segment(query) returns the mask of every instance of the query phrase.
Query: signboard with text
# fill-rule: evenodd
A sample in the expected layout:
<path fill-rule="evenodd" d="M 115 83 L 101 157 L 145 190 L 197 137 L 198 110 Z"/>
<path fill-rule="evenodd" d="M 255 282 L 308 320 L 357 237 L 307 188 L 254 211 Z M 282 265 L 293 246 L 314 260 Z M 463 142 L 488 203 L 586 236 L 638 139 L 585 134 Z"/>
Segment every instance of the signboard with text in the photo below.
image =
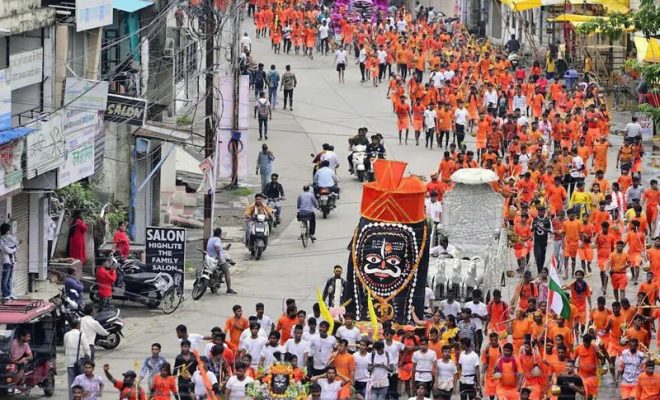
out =
<path fill-rule="evenodd" d="M 19 89 L 42 81 L 43 73 L 43 61 L 44 51 L 42 47 L 37 49 L 15 54 L 9 56 L 9 63 L 10 67 L 9 71 L 9 79 L 12 91 L 13 90 Z"/>
<path fill-rule="evenodd" d="M 26 173 L 26 178 L 31 179 L 36 176 L 60 167 L 64 164 L 67 147 L 66 141 L 62 131 L 62 119 L 60 111 L 50 115 L 47 119 L 34 121 L 36 122 L 29 127 L 34 127 L 35 131 L 27 136 Z"/>
<path fill-rule="evenodd" d="M 143 126 L 146 118 L 147 105 L 147 101 L 142 99 L 112 94 L 108 94 L 107 107 L 105 113 L 104 119 L 106 122 L 125 123 L 131 125 L 140 127 Z"/>
<path fill-rule="evenodd" d="M 648 141 L 653 138 L 654 130 L 654 122 L 652 116 L 647 113 L 639 112 L 635 115 L 637 116 L 637 121 L 640 125 L 642 129 L 641 132 L 643 141 Z"/>
<path fill-rule="evenodd" d="M 183 228 L 165 227 L 146 227 L 145 260 L 147 271 L 152 272 L 161 272 L 169 275 L 174 279 L 174 284 L 183 288 L 184 282 L 185 249 L 186 241 L 186 230 Z"/>
<path fill-rule="evenodd" d="M 76 10 L 76 31 L 78 32 L 113 24 L 113 0 L 75 0 Z"/>
<path fill-rule="evenodd" d="M 13 191 L 20 189 L 23 178 L 23 171 L 21 167 L 21 159 L 24 148 L 24 140 L 20 139 L 0 146 L 0 195 L 4 195 Z"/>

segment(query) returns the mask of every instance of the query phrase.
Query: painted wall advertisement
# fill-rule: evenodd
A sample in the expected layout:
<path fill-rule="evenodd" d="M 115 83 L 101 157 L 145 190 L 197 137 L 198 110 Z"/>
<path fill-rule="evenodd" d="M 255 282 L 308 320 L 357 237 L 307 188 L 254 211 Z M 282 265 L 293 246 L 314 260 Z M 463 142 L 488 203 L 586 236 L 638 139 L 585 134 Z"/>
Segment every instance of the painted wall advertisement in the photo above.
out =
<path fill-rule="evenodd" d="M 638 112 L 636 115 L 638 120 L 637 121 L 640 125 L 642 129 L 641 134 L 642 132 L 642 141 L 649 141 L 653 139 L 654 131 L 654 122 L 652 117 L 649 113 Z"/>
<path fill-rule="evenodd" d="M 43 58 L 44 52 L 42 47 L 37 49 L 15 54 L 9 56 L 9 66 L 10 64 L 9 80 L 12 90 L 14 90 L 38 83 L 42 82 L 43 70 Z"/>
<path fill-rule="evenodd" d="M 90 81 L 77 78 L 66 78 L 64 101 L 64 111 L 62 123 L 62 130 L 66 142 L 65 147 L 66 157 L 63 165 L 58 170 L 58 188 L 64 187 L 81 179 L 91 176 L 95 170 L 95 137 L 102 127 L 103 121 L 103 113 L 107 106 L 108 82 Z"/>
<path fill-rule="evenodd" d="M 36 176 L 60 167 L 64 164 L 66 152 L 66 141 L 62 129 L 62 114 L 58 112 L 50 115 L 47 119 L 36 121 L 33 126 L 36 131 L 27 136 L 26 178 L 31 179 Z"/>
<path fill-rule="evenodd" d="M 96 28 L 113 24 L 113 9 L 112 0 L 76 0 L 76 28 L 77 32 Z"/>
<path fill-rule="evenodd" d="M 146 227 L 145 263 L 148 271 L 153 272 L 162 272 L 172 277 L 174 284 L 183 288 L 184 280 L 185 249 L 186 241 L 186 231 L 184 228 L 162 227 Z"/>

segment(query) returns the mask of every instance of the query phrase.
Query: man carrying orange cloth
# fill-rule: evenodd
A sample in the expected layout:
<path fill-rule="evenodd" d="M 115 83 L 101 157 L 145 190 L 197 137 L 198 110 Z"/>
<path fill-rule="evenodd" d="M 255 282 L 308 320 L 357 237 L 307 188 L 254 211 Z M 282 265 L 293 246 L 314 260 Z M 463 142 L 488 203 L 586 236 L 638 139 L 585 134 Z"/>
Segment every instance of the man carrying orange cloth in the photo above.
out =
<path fill-rule="evenodd" d="M 634 283 L 637 284 L 639 276 L 639 270 L 642 260 L 642 254 L 645 250 L 646 237 L 644 231 L 640 227 L 640 220 L 631 220 L 632 229 L 625 235 L 625 241 L 628 246 L 628 253 L 632 270 Z"/>
<path fill-rule="evenodd" d="M 499 341 L 499 335 L 495 332 L 491 332 L 489 335 L 489 344 L 487 348 L 482 350 L 481 358 L 482 366 L 482 373 L 481 375 L 484 379 L 482 384 L 484 397 L 485 396 L 492 398 L 497 395 L 497 387 L 498 381 L 494 376 L 496 365 L 503 353 Z"/>
<path fill-rule="evenodd" d="M 577 314 L 571 317 L 575 322 L 583 326 L 586 324 L 586 317 L 587 307 L 591 308 L 591 290 L 588 284 L 584 279 L 585 273 L 581 270 L 577 270 L 575 273 L 575 281 L 570 284 L 569 286 L 572 302 L 577 307 Z"/>
<path fill-rule="evenodd" d="M 512 344 L 508 343 L 503 346 L 503 353 L 495 365 L 495 373 L 499 374 L 501 378 L 497 381 L 496 388 L 496 392 L 498 400 L 516 400 L 520 399 L 519 389 L 521 378 L 521 369 L 516 358 L 513 354 L 514 349 Z"/>

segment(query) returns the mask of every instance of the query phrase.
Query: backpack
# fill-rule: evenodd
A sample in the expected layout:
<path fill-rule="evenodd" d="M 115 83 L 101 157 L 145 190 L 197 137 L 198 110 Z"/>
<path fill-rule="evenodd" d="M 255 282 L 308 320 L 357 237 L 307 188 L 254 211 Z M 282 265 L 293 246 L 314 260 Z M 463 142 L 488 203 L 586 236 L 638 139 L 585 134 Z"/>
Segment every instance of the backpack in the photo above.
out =
<path fill-rule="evenodd" d="M 271 88 L 276 87 L 279 83 L 280 77 L 277 71 L 270 71 L 268 74 L 268 79 L 269 87 Z"/>
<path fill-rule="evenodd" d="M 259 118 L 267 118 L 269 114 L 268 111 L 268 101 L 261 101 L 264 99 L 261 99 L 257 101 L 257 111 Z"/>
<path fill-rule="evenodd" d="M 257 71 L 254 81 L 254 86 L 258 88 L 263 88 L 264 85 L 265 73 L 264 71 Z"/>

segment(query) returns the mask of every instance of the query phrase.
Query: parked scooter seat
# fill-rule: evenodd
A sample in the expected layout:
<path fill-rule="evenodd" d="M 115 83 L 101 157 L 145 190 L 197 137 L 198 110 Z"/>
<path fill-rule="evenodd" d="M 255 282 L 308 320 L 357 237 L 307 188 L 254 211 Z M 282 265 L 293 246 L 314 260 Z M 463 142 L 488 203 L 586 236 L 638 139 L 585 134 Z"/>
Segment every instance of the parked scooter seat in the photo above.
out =
<path fill-rule="evenodd" d="M 120 311 L 115 309 L 116 310 L 107 310 L 99 311 L 96 315 L 95 313 L 94 319 L 103 325 L 103 323 L 119 315 Z"/>
<path fill-rule="evenodd" d="M 128 274 L 124 276 L 124 280 L 125 282 L 129 281 L 134 282 L 144 282 L 147 280 L 155 278 L 157 275 L 157 273 L 149 272 L 141 272 L 143 273 L 129 274 Z"/>

